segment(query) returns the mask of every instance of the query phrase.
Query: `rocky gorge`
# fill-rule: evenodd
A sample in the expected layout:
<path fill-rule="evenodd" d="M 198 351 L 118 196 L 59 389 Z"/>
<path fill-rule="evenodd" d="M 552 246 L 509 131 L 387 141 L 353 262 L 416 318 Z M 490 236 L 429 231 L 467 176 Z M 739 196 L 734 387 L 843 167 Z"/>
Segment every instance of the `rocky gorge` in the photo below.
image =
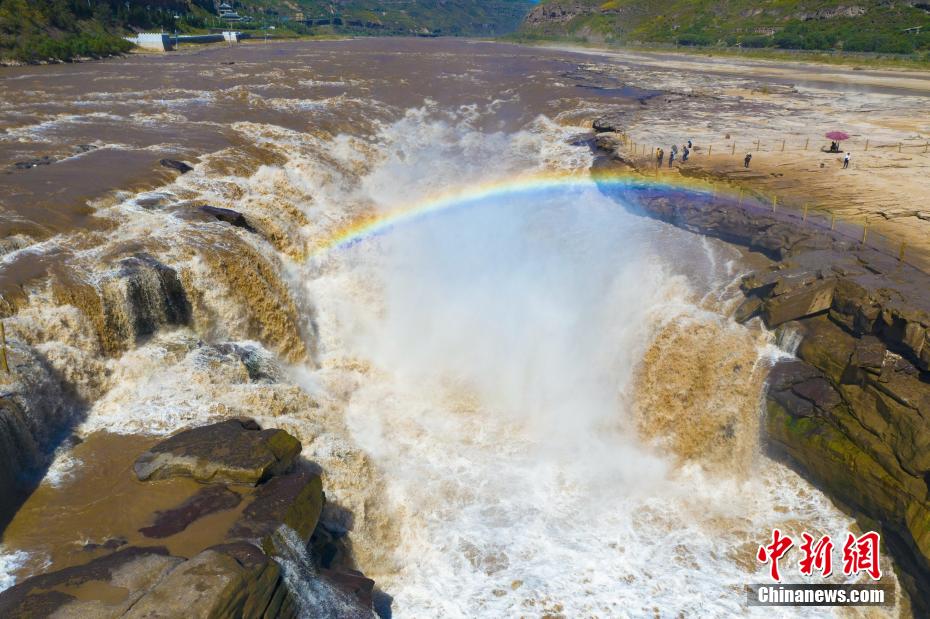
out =
<path fill-rule="evenodd" d="M 634 172 L 629 185 L 621 190 L 606 182 L 601 191 L 618 197 L 638 213 L 702 235 L 714 237 L 764 256 L 770 264 L 742 278 L 740 286 L 745 298 L 732 315 L 738 323 L 757 319 L 796 342 L 796 358 L 778 362 L 771 371 L 765 393 L 764 443 L 771 453 L 794 468 L 860 520 L 862 527 L 879 530 L 894 556 L 917 616 L 930 612 L 930 349 L 930 276 L 905 262 L 835 232 L 804 225 L 801 217 L 778 217 L 724 195 L 683 192 L 677 196 L 648 184 L 655 171 L 626 154 L 622 135 L 627 118 L 622 114 L 605 116 L 595 121 L 593 143 L 599 155 L 592 170 L 595 178 L 621 170 Z"/>
<path fill-rule="evenodd" d="M 0 614 L 116 616 L 565 616 L 732 616 L 746 613 L 743 584 L 764 574 L 753 552 L 764 535 L 789 522 L 823 534 L 851 530 L 855 522 L 794 471 L 760 452 L 758 403 L 772 360 L 785 356 L 757 315 L 790 342 L 808 319 L 836 324 L 822 308 L 839 302 L 835 274 L 810 278 L 799 261 L 796 276 L 769 290 L 772 264 L 859 247 L 745 213 L 705 194 L 674 187 L 598 184 L 598 169 L 638 163 L 618 148 L 626 119 L 602 116 L 621 107 L 667 139 L 680 131 L 656 117 L 699 104 L 734 113 L 745 106 L 688 93 L 640 67 L 610 71 L 580 53 L 473 41 L 439 39 L 320 41 L 219 48 L 165 57 L 132 57 L 91 65 L 8 69 L 0 109 L 0 308 L 9 372 L 0 370 Z M 915 456 L 896 474 L 916 494 L 922 462 Z M 614 196 L 680 224 L 685 230 L 621 209 Z M 861 363 L 877 390 L 891 372 Z M 740 291 L 736 274 L 768 260 Z M 596 154 L 585 130 L 599 116 Z M 888 553 L 881 554 L 886 579 L 897 583 Z M 790 392 L 808 376 L 794 372 L 784 383 Z"/>

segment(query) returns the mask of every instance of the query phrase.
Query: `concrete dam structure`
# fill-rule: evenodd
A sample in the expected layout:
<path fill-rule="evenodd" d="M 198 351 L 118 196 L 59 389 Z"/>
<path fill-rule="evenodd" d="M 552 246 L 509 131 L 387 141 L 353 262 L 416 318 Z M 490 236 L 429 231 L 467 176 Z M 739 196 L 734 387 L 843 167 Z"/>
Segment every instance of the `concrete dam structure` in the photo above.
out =
<path fill-rule="evenodd" d="M 142 49 L 153 51 L 170 51 L 182 43 L 191 44 L 211 43 L 220 42 L 237 43 L 241 40 L 249 37 L 249 35 L 236 31 L 225 31 L 218 33 L 195 35 L 182 35 L 172 36 L 167 33 L 139 33 L 135 36 L 124 38 Z"/>

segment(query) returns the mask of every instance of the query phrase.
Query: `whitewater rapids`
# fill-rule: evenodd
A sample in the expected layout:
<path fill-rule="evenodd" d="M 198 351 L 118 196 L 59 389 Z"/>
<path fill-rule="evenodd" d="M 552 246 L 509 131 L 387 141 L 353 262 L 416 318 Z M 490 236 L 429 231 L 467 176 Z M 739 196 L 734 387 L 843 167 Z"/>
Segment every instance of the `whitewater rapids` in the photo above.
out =
<path fill-rule="evenodd" d="M 799 476 L 759 453 L 760 403 L 767 367 L 784 352 L 758 325 L 738 326 L 725 316 L 735 297 L 741 257 L 734 249 L 632 214 L 591 185 L 539 188 L 469 201 L 321 252 L 333 235 L 356 219 L 389 214 L 446 191 L 544 172 L 586 175 L 593 155 L 576 137 L 590 109 L 568 109 L 504 124 L 501 110 L 522 105 L 514 91 L 466 106 L 427 98 L 410 107 L 345 96 L 295 100 L 255 94 L 256 88 L 233 96 L 276 113 L 365 114 L 367 133 L 302 131 L 254 118 L 229 124 L 228 131 L 262 152 L 253 161 L 233 147 L 202 155 L 196 170 L 151 191 L 127 194 L 98 208 L 116 223 L 105 243 L 158 242 L 159 257 L 181 268 L 185 285 L 194 291 L 195 327 L 166 331 L 96 366 L 108 379 L 73 376 L 92 404 L 77 431 L 164 434 L 226 416 L 246 414 L 300 437 L 306 458 L 321 465 L 329 504 L 323 518 L 348 530 L 356 563 L 385 592 L 379 603 L 396 617 L 579 617 L 882 616 L 874 611 L 746 609 L 744 585 L 768 578 L 754 555 L 773 529 L 839 536 L 855 525 Z M 151 204 L 203 203 L 240 210 L 274 232 L 262 238 L 245 234 L 218 259 L 230 280 L 216 285 L 217 267 L 206 258 L 215 236 Z M 40 308 L 22 319 L 41 325 L 50 357 L 77 355 L 79 329 L 55 330 L 62 317 Z M 257 381 L 201 348 L 200 341 L 235 343 L 249 350 L 267 378 Z M 216 92 L 175 92 L 168 123 L 181 122 Z M 43 483 L 65 488 L 81 464 L 62 449 Z M 275 268 L 248 277 L 235 274 L 260 258 Z M 0 565 L 23 566 L 24 550 L 8 547 Z M 96 259 L 107 250 L 88 243 L 74 252 L 81 259 Z M 273 280 L 274 299 L 253 294 L 258 281 Z"/>

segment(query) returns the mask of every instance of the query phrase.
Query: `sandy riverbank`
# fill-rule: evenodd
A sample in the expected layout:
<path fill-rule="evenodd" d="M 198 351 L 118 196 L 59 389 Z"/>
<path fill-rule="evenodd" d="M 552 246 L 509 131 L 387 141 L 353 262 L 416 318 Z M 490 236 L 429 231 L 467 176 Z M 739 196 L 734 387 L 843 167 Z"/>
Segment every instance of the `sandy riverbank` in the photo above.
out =
<path fill-rule="evenodd" d="M 686 165 L 661 169 L 664 175 L 682 174 L 725 181 L 769 199 L 777 194 L 781 206 L 820 211 L 851 231 L 867 223 L 873 239 L 894 247 L 905 241 L 907 257 L 923 268 L 930 268 L 930 206 L 927 202 L 930 166 L 930 72 L 857 69 L 823 65 L 638 52 L 572 49 L 592 56 L 586 72 L 611 87 L 629 85 L 648 86 L 666 94 L 623 109 L 628 156 L 635 144 L 637 166 L 652 164 L 654 148 L 662 146 L 668 154 L 672 144 L 692 140 L 697 147 Z M 822 136 L 832 130 L 843 130 L 853 137 L 842 145 L 852 156 L 850 169 L 842 169 L 842 154 L 821 152 L 830 142 Z M 743 167 L 743 158 L 750 150 L 754 156 L 749 171 Z"/>

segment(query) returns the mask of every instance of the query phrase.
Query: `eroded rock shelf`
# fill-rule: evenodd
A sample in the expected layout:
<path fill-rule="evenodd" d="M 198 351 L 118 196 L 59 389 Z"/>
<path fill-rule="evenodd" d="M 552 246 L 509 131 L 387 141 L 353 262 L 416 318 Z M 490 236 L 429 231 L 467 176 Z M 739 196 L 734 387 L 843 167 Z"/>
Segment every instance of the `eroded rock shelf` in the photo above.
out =
<path fill-rule="evenodd" d="M 930 384 L 930 276 L 898 260 L 829 231 L 817 231 L 745 209 L 730 199 L 660 190 L 632 183 L 628 188 L 604 183 L 603 192 L 613 194 L 639 213 L 700 234 L 712 236 L 766 255 L 774 262 L 768 267 L 743 278 L 741 287 L 746 298 L 733 315 L 740 323 L 758 317 L 770 328 L 795 331 L 801 336 L 796 359 L 781 361 L 772 370 L 767 387 L 765 430 L 768 447 L 860 519 L 864 525 L 880 530 L 899 567 L 899 575 L 920 617 L 930 611 Z M 600 154 L 592 172 L 635 168 L 618 147 L 622 115 L 597 120 L 595 147 Z"/>

